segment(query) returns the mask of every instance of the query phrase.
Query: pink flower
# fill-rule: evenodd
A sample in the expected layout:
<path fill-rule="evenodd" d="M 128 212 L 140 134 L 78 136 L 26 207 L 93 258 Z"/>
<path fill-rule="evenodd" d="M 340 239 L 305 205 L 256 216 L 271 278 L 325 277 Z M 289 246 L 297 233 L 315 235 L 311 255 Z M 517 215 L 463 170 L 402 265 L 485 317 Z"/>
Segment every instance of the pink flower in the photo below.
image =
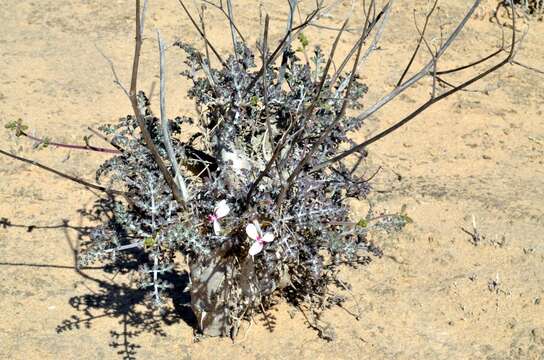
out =
<path fill-rule="evenodd" d="M 259 224 L 256 220 L 251 224 L 246 225 L 246 232 L 249 238 L 255 240 L 249 251 L 249 255 L 253 256 L 261 252 L 263 248 L 265 243 L 273 242 L 274 238 L 274 234 L 270 232 L 263 233 Z"/>
<path fill-rule="evenodd" d="M 216 206 L 213 214 L 208 215 L 208 218 L 209 222 L 213 224 L 214 231 L 215 235 L 219 235 L 221 230 L 221 226 L 220 225 L 219 220 L 227 215 L 230 211 L 230 209 L 226 201 L 227 200 L 221 200 Z"/>

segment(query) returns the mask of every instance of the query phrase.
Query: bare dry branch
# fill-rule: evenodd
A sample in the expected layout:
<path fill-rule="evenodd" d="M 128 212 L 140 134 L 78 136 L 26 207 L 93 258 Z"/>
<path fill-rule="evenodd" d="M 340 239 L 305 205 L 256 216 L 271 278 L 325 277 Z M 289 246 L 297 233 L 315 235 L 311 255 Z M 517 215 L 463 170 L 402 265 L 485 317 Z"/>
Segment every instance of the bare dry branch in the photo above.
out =
<path fill-rule="evenodd" d="M 381 139 L 404 125 L 413 119 L 432 105 L 467 87 L 512 61 L 515 52 L 516 38 L 516 17 L 514 13 L 512 20 L 512 38 L 509 52 L 505 59 L 488 69 L 482 72 L 459 85 L 427 101 L 403 119 L 378 134 L 367 140 L 314 167 L 311 171 L 314 172 L 324 168 L 356 152 Z M 407 83 L 412 83 L 414 79 L 420 77 L 420 72 L 389 94 L 383 98 L 374 106 L 362 114 L 366 117 L 372 114 L 397 95 L 400 88 L 404 89 Z M 451 36 L 437 52 L 437 57 L 441 56 L 455 37 L 453 35 L 458 33 L 462 29 L 461 24 L 464 24 L 472 14 L 479 2 L 477 1 Z M 429 71 L 428 67 L 434 62 L 432 61 L 421 70 Z"/>
<path fill-rule="evenodd" d="M 245 37 L 244 36 L 236 25 L 231 19 L 226 11 L 222 5 L 222 2 L 219 6 L 211 1 L 205 0 L 199 0 L 203 3 L 214 7 L 220 11 L 227 19 L 232 27 L 234 27 L 235 31 L 242 41 L 242 42 L 246 43 Z"/>
<path fill-rule="evenodd" d="M 362 47 L 364 42 L 360 40 L 356 56 L 351 73 L 350 72 L 349 82 L 346 89 L 341 109 L 337 114 L 333 122 L 322 132 L 320 136 L 313 144 L 311 148 L 308 152 L 298 164 L 292 172 L 286 182 L 276 200 L 276 205 L 279 209 L 288 191 L 304 167 L 324 141 L 330 134 L 333 129 L 337 126 L 339 122 L 344 116 L 349 99 L 349 95 L 356 73 L 356 69 L 359 63 Z M 361 37 L 365 36 L 364 32 Z"/>
<path fill-rule="evenodd" d="M 424 25 L 420 33 L 420 36 L 415 49 L 407 65 L 398 81 L 396 87 L 400 86 L 406 75 L 412 65 L 414 60 L 418 53 L 421 45 L 424 39 L 425 34 L 431 17 L 438 4 L 438 0 L 435 0 L 431 8 L 427 13 L 425 17 Z M 415 11 L 414 14 L 415 17 Z"/>
<path fill-rule="evenodd" d="M 123 151 L 123 149 L 118 145 L 109 139 L 104 135 L 98 131 L 88 126 L 87 129 L 95 135 L 111 145 L 116 148 L 119 152 L 119 153 Z"/>
<path fill-rule="evenodd" d="M 382 21 L 372 43 L 360 60 L 360 62 L 366 59 L 377 46 L 383 32 L 387 19 L 387 17 L 392 7 L 392 0 L 387 3 L 372 21 L 368 15 L 371 9 L 375 4 L 374 0 L 369 4 L 369 10 L 364 12 L 366 13 L 365 24 L 363 28 L 363 32 L 364 36 L 360 37 L 349 52 L 345 57 L 331 78 L 331 84 L 334 84 L 350 60 L 357 50 L 360 42 L 364 43 L 380 20 Z M 345 88 L 345 84 L 342 88 Z"/>
<path fill-rule="evenodd" d="M 23 136 L 40 144 L 48 145 L 57 147 L 77 150 L 81 150 L 97 152 L 116 154 L 120 153 L 120 151 L 115 149 L 111 149 L 93 146 L 88 143 L 84 145 L 68 144 L 51 141 L 47 138 L 39 138 L 35 136 L 31 135 L 20 129 L 17 129 L 17 136 Z"/>
<path fill-rule="evenodd" d="M 15 155 L 1 149 L 0 150 L 0 154 L 7 156 L 22 162 L 30 164 L 57 175 L 61 177 L 72 181 L 89 188 L 97 190 L 112 195 L 119 195 L 126 196 L 126 193 L 121 191 L 106 188 L 102 186 L 91 183 L 79 178 L 62 172 L 42 164 L 36 161 Z"/>
<path fill-rule="evenodd" d="M 198 25 L 188 10 L 186 6 L 183 2 L 182 0 L 178 0 L 184 11 L 191 22 L 200 35 L 208 45 L 216 57 L 224 67 L 226 65 L 219 53 L 211 43 L 208 39 L 206 35 Z"/>
<path fill-rule="evenodd" d="M 511 63 L 517 65 L 526 69 L 529 70 L 533 71 L 537 73 L 542 74 L 544 75 L 544 71 L 536 68 L 519 62 L 515 60 L 512 60 Z"/>
<path fill-rule="evenodd" d="M 287 23 L 286 35 L 286 40 L 284 48 L 283 55 L 279 71 L 278 80 L 276 86 L 280 89 L 285 78 L 285 73 L 287 65 L 288 57 L 288 51 L 290 51 L 291 44 L 292 40 L 292 31 L 294 18 L 294 14 L 295 10 L 298 6 L 298 0 L 288 0 L 289 6 L 289 13 Z"/>
<path fill-rule="evenodd" d="M 136 38 L 131 81 L 130 92 L 129 92 L 131 104 L 147 147 L 152 155 L 155 161 L 171 190 L 174 197 L 178 203 L 182 206 L 184 205 L 184 198 L 173 177 L 169 172 L 156 147 L 146 126 L 144 116 L 141 110 L 137 95 L 137 85 L 139 62 L 142 44 L 142 34 L 140 6 L 140 0 L 136 0 Z"/>
<path fill-rule="evenodd" d="M 166 112 L 166 93 L 165 55 L 165 46 L 160 34 L 160 30 L 157 30 L 157 39 L 159 47 L 160 59 L 160 110 L 161 128 L 165 147 L 175 175 L 175 181 L 180 190 L 185 204 L 188 200 L 189 196 L 184 178 L 183 178 L 176 158 L 171 139 L 168 118 Z"/>
<path fill-rule="evenodd" d="M 268 64 L 271 64 L 275 62 L 277 58 L 284 48 L 288 37 L 291 36 L 295 37 L 298 33 L 308 26 L 317 16 L 319 14 L 320 8 L 317 8 L 309 14 L 303 22 L 297 26 L 292 28 L 282 39 L 279 44 L 269 57 L 267 61 Z M 252 82 L 246 87 L 245 91 L 246 93 L 255 85 L 258 80 L 262 75 L 264 69 L 262 66 L 259 71 L 255 75 Z"/>
<path fill-rule="evenodd" d="M 238 58 L 237 51 L 237 43 L 238 43 L 236 30 L 235 29 L 233 12 L 232 5 L 232 1 L 230 0 L 226 0 L 227 4 L 227 9 L 229 24 L 231 35 L 232 43 L 233 47 L 233 51 L 235 58 Z"/>
<path fill-rule="evenodd" d="M 113 61 L 103 53 L 101 49 L 95 44 L 95 46 L 97 50 L 108 63 L 110 66 L 110 68 L 114 77 L 114 83 L 119 86 L 126 96 L 130 98 L 129 92 L 128 92 L 126 88 L 120 80 L 116 72 L 116 70 Z"/>

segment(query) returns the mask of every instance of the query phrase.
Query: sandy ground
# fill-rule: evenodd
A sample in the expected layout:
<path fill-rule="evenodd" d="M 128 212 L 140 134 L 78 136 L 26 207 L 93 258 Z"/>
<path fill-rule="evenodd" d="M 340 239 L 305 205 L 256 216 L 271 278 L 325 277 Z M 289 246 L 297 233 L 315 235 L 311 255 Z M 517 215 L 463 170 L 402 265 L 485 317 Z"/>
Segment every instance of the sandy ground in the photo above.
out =
<path fill-rule="evenodd" d="M 164 315 L 151 315 L 142 304 L 143 294 L 131 288 L 129 278 L 98 266 L 75 272 L 74 257 L 82 226 L 91 225 L 81 211 L 92 207 L 96 194 L 23 163 L 0 157 L 0 265 L 0 359 L 95 359 L 99 358 L 208 359 L 260 358 L 271 359 L 544 359 L 544 85 L 544 76 L 517 66 L 507 67 L 429 110 L 408 126 L 369 148 L 368 173 L 383 167 L 374 180 L 375 191 L 371 199 L 378 209 L 395 213 L 404 205 L 414 222 L 399 234 L 374 234 L 374 240 L 386 254 L 363 268 L 342 271 L 344 279 L 353 283 L 353 296 L 344 309 L 334 308 L 324 316 L 336 331 L 336 341 L 329 342 L 319 339 L 300 314 L 282 303 L 273 312 L 277 328 L 268 333 L 261 318 L 245 326 L 236 342 L 225 339 L 205 339 L 195 343 L 190 318 L 185 307 L 171 307 Z M 38 1 L 6 1 L 0 12 L 0 125 L 21 117 L 37 134 L 61 141 L 80 142 L 88 127 L 115 120 L 131 111 L 127 99 L 112 82 L 111 70 L 97 48 L 113 60 L 120 78 L 128 82 L 132 55 L 132 1 L 100 1 L 74 0 Z M 412 17 L 413 2 L 398 0 L 380 50 L 374 53 L 360 74 L 370 87 L 368 104 L 394 85 L 416 41 Z M 158 57 L 153 31 L 158 27 L 169 41 L 179 38 L 201 43 L 175 0 L 150 0 L 140 86 L 148 92 L 158 80 Z M 0 131 L 0 147 L 90 180 L 105 155 L 50 148 L 36 152 L 26 139 L 16 139 L 4 130 Z M 488 20 L 495 2 L 489 0 L 471 23 L 441 65 L 443 69 L 465 63 L 493 51 L 500 40 L 500 29 Z M 429 81 L 424 81 L 374 116 L 356 139 L 362 139 L 397 120 L 429 96 Z M 168 51 L 168 109 L 170 114 L 192 114 L 194 105 L 184 95 L 186 84 L 177 75 L 183 68 L 178 49 Z M 517 60 L 544 70 L 544 23 L 533 22 Z M 252 45 L 258 36 L 259 12 L 255 1 L 235 0 L 236 20 Z M 209 33 L 222 51 L 229 50 L 225 19 L 209 12 Z M 272 39 L 279 39 L 288 7 L 269 1 L 263 7 L 272 14 Z M 441 16 L 447 32 L 470 2 L 460 1 L 444 5 Z M 307 34 L 313 44 L 322 41 L 327 50 L 335 34 L 314 29 Z M 484 239 L 475 246 L 461 227 L 472 231 L 472 217 Z M 339 24 L 350 8 L 344 3 L 325 22 Z M 353 203 L 354 218 L 364 215 L 366 203 Z M 340 48 L 346 51 L 356 35 L 347 35 Z M 349 313 L 358 305 L 362 315 L 358 322 Z M 186 296 L 177 288 L 179 302 Z M 415 1 L 420 9 L 426 1 Z"/>

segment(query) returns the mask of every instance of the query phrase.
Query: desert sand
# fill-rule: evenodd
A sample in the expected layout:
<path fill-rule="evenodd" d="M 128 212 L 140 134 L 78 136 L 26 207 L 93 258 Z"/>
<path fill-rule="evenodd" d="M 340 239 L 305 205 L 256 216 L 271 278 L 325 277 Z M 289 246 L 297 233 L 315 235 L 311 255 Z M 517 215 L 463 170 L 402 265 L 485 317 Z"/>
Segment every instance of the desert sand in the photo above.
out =
<path fill-rule="evenodd" d="M 277 325 L 269 333 L 261 316 L 244 325 L 237 339 L 195 339 L 182 283 L 174 291 L 175 302 L 162 315 L 145 308 L 144 294 L 131 285 L 130 276 L 99 264 L 76 272 L 74 258 L 83 228 L 94 224 L 85 214 L 99 195 L 24 163 L 0 156 L 0 338 L 0 358 L 7 359 L 292 359 L 544 359 L 544 74 L 509 64 L 482 81 L 436 105 L 402 129 L 368 148 L 369 156 L 364 166 L 370 175 L 382 167 L 373 180 L 374 191 L 369 199 L 379 211 L 398 212 L 403 206 L 413 222 L 399 233 L 374 233 L 372 239 L 385 255 L 358 269 L 344 269 L 342 277 L 353 285 L 352 294 L 344 309 L 336 307 L 327 312 L 324 319 L 337 333 L 334 341 L 321 340 L 298 311 L 281 302 L 270 314 Z M 34 150 L 29 139 L 16 138 L 2 127 L 10 121 L 22 118 L 35 134 L 70 143 L 81 143 L 88 129 L 132 113 L 127 98 L 113 82 L 112 70 L 100 51 L 112 60 L 120 79 L 129 83 L 133 46 L 133 1 L 19 1 L 5 1 L 0 12 L 0 147 L 92 181 L 95 169 L 109 155 L 54 148 Z M 397 1 L 379 49 L 373 54 L 359 75 L 369 85 L 368 104 L 393 87 L 417 42 L 411 9 L 417 7 L 420 20 L 427 1 Z M 203 45 L 176 0 L 149 0 L 139 88 L 149 93 L 158 84 L 158 53 L 154 34 L 157 27 L 170 44 L 177 38 Z M 446 68 L 462 65 L 494 51 L 501 38 L 500 28 L 490 18 L 497 1 L 485 1 L 440 66 Z M 362 140 L 400 119 L 429 96 L 430 80 L 425 80 L 372 117 L 354 139 Z M 172 48 L 167 53 L 168 93 L 167 104 L 170 115 L 194 114 L 194 106 L 185 94 L 188 84 L 178 75 L 184 68 L 181 50 Z M 520 30 L 531 27 L 516 60 L 544 70 L 544 22 L 520 18 Z M 259 7 L 257 1 L 235 0 L 235 19 L 251 45 L 259 35 Z M 230 50 L 228 27 L 223 16 L 210 8 L 207 14 L 209 35 L 221 52 Z M 264 0 L 262 10 L 271 13 L 271 39 L 276 42 L 284 32 L 287 4 Z M 440 15 L 446 33 L 470 5 L 469 0 L 442 3 Z M 311 47 L 319 42 L 327 52 L 336 33 L 314 28 L 307 32 Z M 351 9 L 347 0 L 323 22 L 338 25 Z M 353 218 L 364 217 L 369 202 L 353 202 Z M 350 33 L 341 41 L 339 54 L 348 50 L 357 35 Z M 477 244 L 462 228 L 473 232 L 473 218 L 481 239 Z M 359 307 L 361 315 L 358 321 L 351 314 Z M 150 100 L 156 108 L 157 90 Z M 457 82 L 469 73 L 450 78 Z M 307 9 L 314 2 L 302 2 Z M 353 24 L 360 22 L 355 12 Z"/>

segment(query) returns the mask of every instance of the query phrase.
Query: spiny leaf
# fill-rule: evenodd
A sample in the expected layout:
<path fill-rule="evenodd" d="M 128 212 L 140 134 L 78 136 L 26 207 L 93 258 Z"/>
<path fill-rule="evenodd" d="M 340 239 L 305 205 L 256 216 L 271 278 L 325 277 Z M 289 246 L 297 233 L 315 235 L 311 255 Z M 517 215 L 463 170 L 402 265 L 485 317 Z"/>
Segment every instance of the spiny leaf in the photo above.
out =
<path fill-rule="evenodd" d="M 359 220 L 356 225 L 360 227 L 364 228 L 368 227 L 368 221 L 365 219 L 363 218 Z"/>
<path fill-rule="evenodd" d="M 28 126 L 23 124 L 22 119 L 18 119 L 17 121 L 13 121 L 9 122 L 5 125 L 5 128 L 9 130 L 15 131 L 15 135 L 18 137 L 24 134 L 21 133 L 25 131 L 28 129 Z"/>
<path fill-rule="evenodd" d="M 148 249 L 154 246 L 156 242 L 156 239 L 154 237 L 150 236 L 150 237 L 145 238 L 143 244 L 144 244 L 144 248 Z"/>
<path fill-rule="evenodd" d="M 301 32 L 298 37 L 298 41 L 299 40 L 301 44 L 303 49 L 305 49 L 309 44 L 309 40 L 304 33 Z"/>

